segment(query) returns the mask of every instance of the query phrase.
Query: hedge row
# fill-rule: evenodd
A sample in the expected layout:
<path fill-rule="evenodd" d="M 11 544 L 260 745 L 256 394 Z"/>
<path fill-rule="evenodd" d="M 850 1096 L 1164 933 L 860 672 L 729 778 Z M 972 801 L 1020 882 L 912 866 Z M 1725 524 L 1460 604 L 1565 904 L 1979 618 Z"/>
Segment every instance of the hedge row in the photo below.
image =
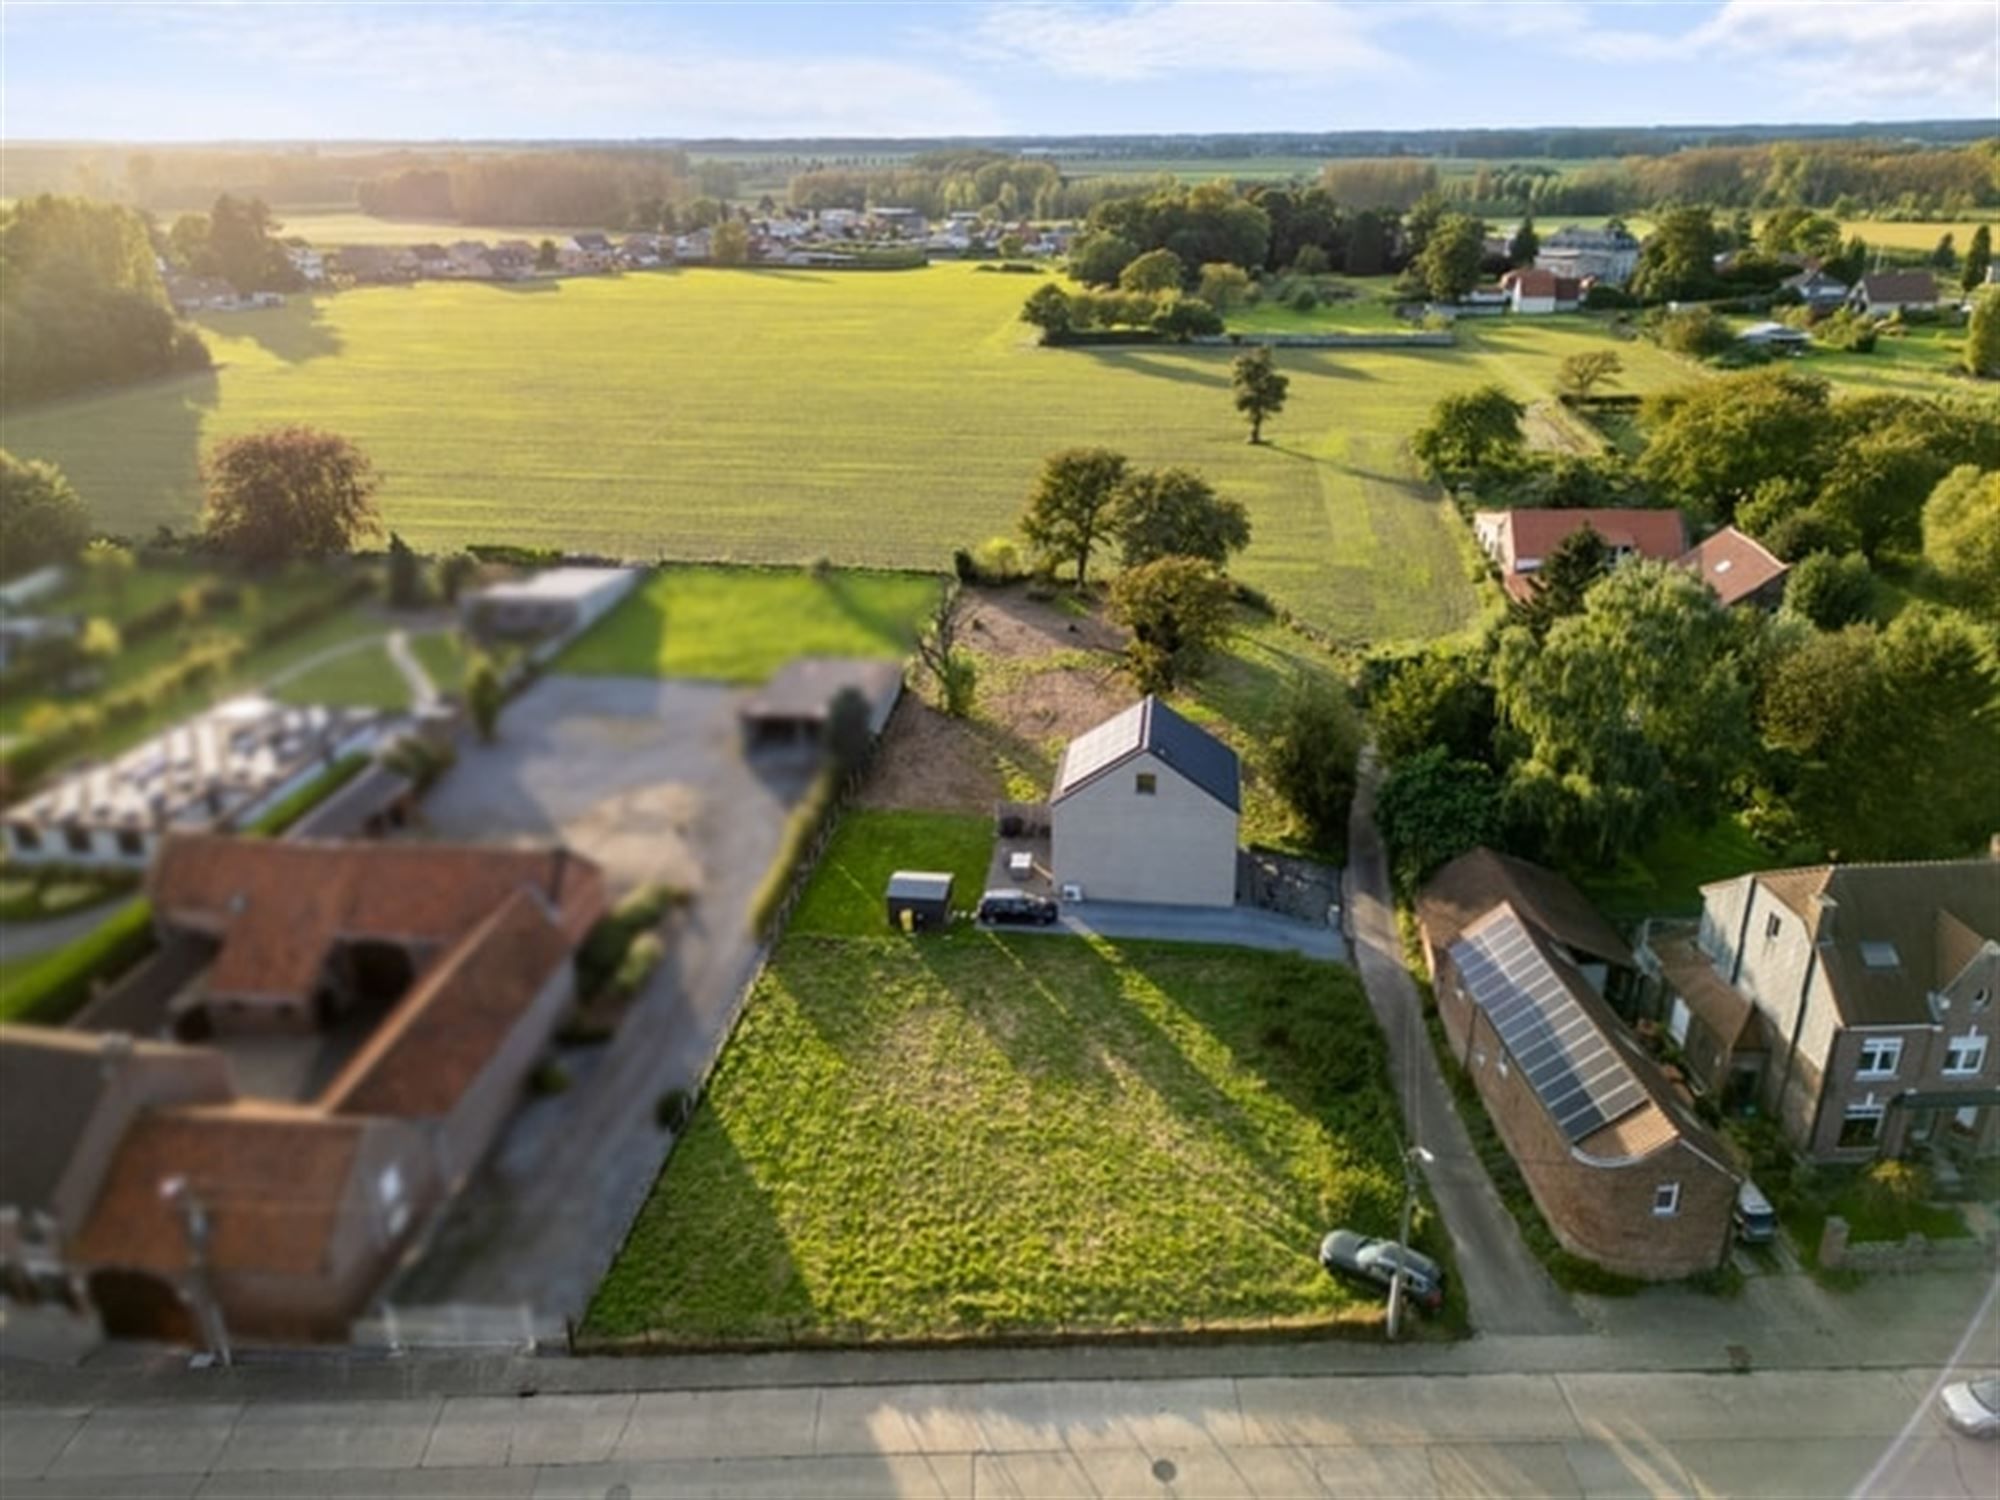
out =
<path fill-rule="evenodd" d="M 372 756 L 363 752 L 355 752 L 339 759 L 320 775 L 276 804 L 242 830 L 248 836 L 275 837 L 283 833 L 307 813 L 330 797 L 358 775 L 372 762 Z"/>
<path fill-rule="evenodd" d="M 750 909 L 750 929 L 759 939 L 768 939 L 805 866 L 819 846 L 818 841 L 838 804 L 841 780 L 837 769 L 830 764 L 819 773 L 806 795 L 789 818 L 779 850 L 754 897 Z"/>
<path fill-rule="evenodd" d="M 66 946 L 50 952 L 0 992 L 0 1021 L 60 1024 L 91 998 L 94 982 L 119 977 L 152 952 L 156 944 L 150 900 L 140 897 L 122 907 L 94 930 Z"/>

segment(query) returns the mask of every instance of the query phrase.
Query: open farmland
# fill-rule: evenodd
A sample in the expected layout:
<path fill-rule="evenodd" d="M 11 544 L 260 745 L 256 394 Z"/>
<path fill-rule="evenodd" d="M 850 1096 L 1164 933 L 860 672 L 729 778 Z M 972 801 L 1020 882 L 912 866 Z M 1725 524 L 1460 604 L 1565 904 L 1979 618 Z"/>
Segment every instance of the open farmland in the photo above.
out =
<path fill-rule="evenodd" d="M 1264 448 L 1250 448 L 1229 400 L 1229 350 L 1164 347 L 1044 351 L 1015 316 L 1034 279 L 950 264 L 910 273 L 688 271 L 497 286 L 437 283 L 293 299 L 286 308 L 203 319 L 221 369 L 7 414 L 7 447 L 61 464 L 107 528 L 139 535 L 196 517 L 198 453 L 219 436 L 303 420 L 357 440 L 380 466 L 387 522 L 419 548 L 503 540 L 628 556 L 837 562 L 944 569 L 953 549 L 1011 529 L 1042 454 L 1073 443 L 1111 443 L 1142 464 L 1187 463 L 1250 506 L 1257 534 L 1238 572 L 1320 627 L 1354 640 L 1423 638 L 1460 628 L 1475 608 L 1444 504 L 1413 476 L 1404 441 L 1441 393 L 1496 378 L 1530 399 L 1547 395 L 1562 356 L 1610 337 L 1587 319 L 1465 329 L 1460 349 L 1284 351 L 1292 399 Z M 1646 392 L 1692 377 L 1690 367 L 1649 347 L 1626 344 L 1624 389 Z"/>

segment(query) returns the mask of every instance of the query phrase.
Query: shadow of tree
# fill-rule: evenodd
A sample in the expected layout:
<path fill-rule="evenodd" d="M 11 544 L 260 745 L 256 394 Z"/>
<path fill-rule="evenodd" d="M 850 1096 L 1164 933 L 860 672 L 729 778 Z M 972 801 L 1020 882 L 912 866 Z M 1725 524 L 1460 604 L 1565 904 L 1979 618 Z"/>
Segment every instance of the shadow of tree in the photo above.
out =
<path fill-rule="evenodd" d="M 323 297 L 299 294 L 291 296 L 282 307 L 252 309 L 238 312 L 205 314 L 194 320 L 203 331 L 220 337 L 247 337 L 278 358 L 293 364 L 340 353 L 345 343 L 325 317 Z"/>

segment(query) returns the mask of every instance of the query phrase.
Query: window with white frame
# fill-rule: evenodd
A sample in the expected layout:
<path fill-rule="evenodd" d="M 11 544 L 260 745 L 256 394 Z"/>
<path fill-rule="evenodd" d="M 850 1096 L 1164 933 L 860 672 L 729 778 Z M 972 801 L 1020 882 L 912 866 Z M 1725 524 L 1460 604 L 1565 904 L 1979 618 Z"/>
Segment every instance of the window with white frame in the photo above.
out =
<path fill-rule="evenodd" d="M 1680 1201 L 1681 1184 L 1676 1181 L 1660 1183 L 1656 1185 L 1652 1211 L 1655 1216 L 1668 1217 L 1677 1215 Z"/>
<path fill-rule="evenodd" d="M 1868 1037 L 1862 1041 L 1856 1072 L 1857 1078 L 1893 1078 L 1898 1071 L 1903 1045 L 1901 1037 Z"/>
<path fill-rule="evenodd" d="M 1863 1100 L 1849 1105 L 1845 1111 L 1837 1144 L 1842 1148 L 1871 1147 L 1879 1138 L 1886 1108 L 1871 1095 Z"/>
<path fill-rule="evenodd" d="M 1949 1038 L 1943 1072 L 1948 1075 L 1972 1075 L 1983 1071 L 1989 1039 L 1978 1034 Z"/>

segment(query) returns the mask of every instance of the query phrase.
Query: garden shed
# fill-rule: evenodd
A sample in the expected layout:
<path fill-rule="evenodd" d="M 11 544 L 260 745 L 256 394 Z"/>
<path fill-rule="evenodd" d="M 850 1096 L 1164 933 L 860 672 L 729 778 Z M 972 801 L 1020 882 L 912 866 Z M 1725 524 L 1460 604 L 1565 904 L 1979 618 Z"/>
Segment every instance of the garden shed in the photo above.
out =
<path fill-rule="evenodd" d="M 891 926 L 899 930 L 918 931 L 944 927 L 948 923 L 954 876 L 947 872 L 896 871 L 889 878 L 886 895 L 887 918 Z"/>

